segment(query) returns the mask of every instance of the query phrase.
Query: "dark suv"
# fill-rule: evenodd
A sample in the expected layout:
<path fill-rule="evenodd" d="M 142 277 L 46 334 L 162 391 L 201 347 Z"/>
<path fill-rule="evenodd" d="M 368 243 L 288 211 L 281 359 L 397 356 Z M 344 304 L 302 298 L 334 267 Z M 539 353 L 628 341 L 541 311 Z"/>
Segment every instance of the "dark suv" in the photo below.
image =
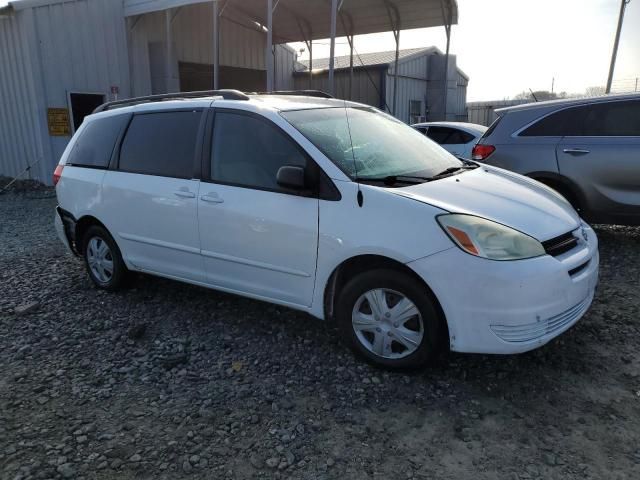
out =
<path fill-rule="evenodd" d="M 527 175 L 551 187 L 560 193 L 590 222 L 632 225 L 640 225 L 640 94 L 626 94 L 525 104 L 497 110 L 499 117 L 479 141 L 473 151 L 473 159 Z"/>

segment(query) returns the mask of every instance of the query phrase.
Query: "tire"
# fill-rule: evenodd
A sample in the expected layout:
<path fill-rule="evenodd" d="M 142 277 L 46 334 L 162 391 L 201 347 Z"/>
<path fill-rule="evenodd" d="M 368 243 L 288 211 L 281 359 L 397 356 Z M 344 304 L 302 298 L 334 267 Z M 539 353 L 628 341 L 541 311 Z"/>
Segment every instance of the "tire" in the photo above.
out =
<path fill-rule="evenodd" d="M 336 318 L 343 337 L 354 351 L 366 360 L 374 364 L 389 368 L 414 368 L 426 365 L 435 358 L 441 346 L 444 321 L 435 300 L 429 290 L 409 275 L 392 269 L 378 269 L 359 274 L 348 282 L 339 294 L 336 306 Z M 370 300 L 383 306 L 371 308 Z M 401 307 L 394 315 L 393 308 L 397 306 Z"/>
<path fill-rule="evenodd" d="M 88 274 L 94 285 L 98 288 L 109 291 L 116 291 L 124 286 L 128 272 L 127 268 L 122 259 L 120 251 L 115 242 L 107 230 L 100 226 L 95 225 L 88 228 L 83 238 L 83 254 L 85 266 Z"/>

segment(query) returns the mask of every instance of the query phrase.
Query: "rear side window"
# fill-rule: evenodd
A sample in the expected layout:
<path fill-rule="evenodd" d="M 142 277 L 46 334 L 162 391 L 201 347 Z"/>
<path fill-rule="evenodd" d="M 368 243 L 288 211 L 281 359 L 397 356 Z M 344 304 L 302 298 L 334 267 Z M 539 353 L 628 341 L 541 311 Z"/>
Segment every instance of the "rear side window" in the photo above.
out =
<path fill-rule="evenodd" d="M 97 168 L 107 168 L 109 164 L 116 141 L 129 118 L 129 115 L 118 115 L 100 118 L 88 122 L 75 143 L 66 161 L 67 165 Z"/>
<path fill-rule="evenodd" d="M 119 170 L 134 173 L 180 178 L 193 178 L 196 144 L 202 113 L 201 111 L 173 111 L 134 115 L 122 144 L 119 160 Z"/>
<path fill-rule="evenodd" d="M 466 144 L 475 138 L 468 133 L 457 129 L 447 127 L 431 126 L 426 133 L 428 137 L 440 145 L 451 144 Z"/>
<path fill-rule="evenodd" d="M 594 104 L 588 107 L 584 121 L 582 135 L 587 136 L 640 136 L 640 101 L 620 101 L 616 102 Z"/>
<path fill-rule="evenodd" d="M 489 137 L 495 130 L 501 121 L 503 117 L 502 116 L 498 116 L 491 124 L 489 127 L 480 138 L 483 139 Z"/>
<path fill-rule="evenodd" d="M 546 116 L 521 132 L 519 136 L 529 137 L 544 136 L 575 136 L 580 135 L 583 121 L 586 114 L 586 107 L 575 107 L 561 110 Z"/>
<path fill-rule="evenodd" d="M 275 126 L 266 121 L 247 115 L 224 112 L 217 112 L 215 116 L 212 152 L 211 177 L 215 181 L 241 186 L 278 191 L 287 191 L 278 185 L 276 179 L 279 168 L 285 165 L 307 167 L 307 157 L 301 152 L 293 141 Z"/>

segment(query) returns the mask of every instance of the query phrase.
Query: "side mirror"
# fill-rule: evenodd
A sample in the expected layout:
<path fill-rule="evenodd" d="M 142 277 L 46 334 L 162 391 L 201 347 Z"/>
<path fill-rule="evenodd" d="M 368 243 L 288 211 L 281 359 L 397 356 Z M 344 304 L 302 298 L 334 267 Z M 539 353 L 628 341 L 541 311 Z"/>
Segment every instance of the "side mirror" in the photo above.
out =
<path fill-rule="evenodd" d="M 305 168 L 298 166 L 283 166 L 278 169 L 276 180 L 281 187 L 297 190 L 303 190 L 306 188 L 305 175 Z"/>

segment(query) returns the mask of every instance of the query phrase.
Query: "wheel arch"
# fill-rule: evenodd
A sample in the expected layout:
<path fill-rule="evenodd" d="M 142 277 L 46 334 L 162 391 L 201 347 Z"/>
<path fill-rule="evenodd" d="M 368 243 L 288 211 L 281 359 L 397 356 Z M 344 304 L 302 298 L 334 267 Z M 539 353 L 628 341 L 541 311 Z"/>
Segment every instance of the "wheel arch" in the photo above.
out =
<path fill-rule="evenodd" d="M 449 333 L 448 324 L 445 313 L 438 298 L 428 284 L 413 270 L 405 264 L 399 261 L 386 256 L 374 254 L 360 254 L 344 260 L 337 266 L 333 270 L 328 279 L 324 287 L 323 301 L 324 313 L 324 318 L 328 320 L 333 320 L 338 292 L 344 287 L 349 280 L 360 273 L 370 270 L 384 268 L 398 271 L 406 274 L 415 280 L 424 287 L 436 306 L 443 324 L 443 337 L 446 338 L 444 345 L 449 345 Z"/>
<path fill-rule="evenodd" d="M 98 226 L 104 228 L 109 234 L 118 248 L 122 252 L 120 246 L 112 233 L 107 226 L 94 216 L 90 215 L 85 215 L 76 220 L 74 242 L 76 251 L 79 255 L 83 255 L 83 238 L 88 229 L 92 226 Z"/>
<path fill-rule="evenodd" d="M 586 200 L 579 186 L 574 181 L 559 173 L 542 171 L 528 173 L 527 176 L 555 190 L 562 195 L 580 212 L 586 209 Z"/>

